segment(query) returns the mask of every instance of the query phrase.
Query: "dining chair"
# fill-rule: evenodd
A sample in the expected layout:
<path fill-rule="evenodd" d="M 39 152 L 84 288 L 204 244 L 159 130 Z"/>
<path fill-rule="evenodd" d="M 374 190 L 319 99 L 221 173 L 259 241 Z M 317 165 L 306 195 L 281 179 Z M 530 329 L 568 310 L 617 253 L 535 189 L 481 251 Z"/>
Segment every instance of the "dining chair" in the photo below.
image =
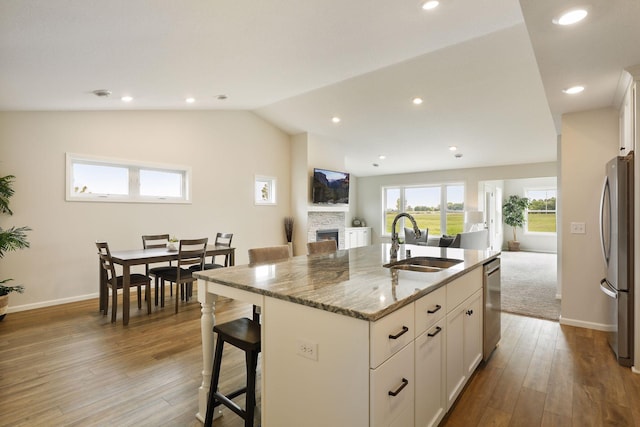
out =
<path fill-rule="evenodd" d="M 106 283 L 112 294 L 112 313 L 111 322 L 116 323 L 117 307 L 117 299 L 118 289 L 123 289 L 123 276 L 116 275 L 115 265 L 112 260 L 110 251 L 107 242 L 96 242 L 101 266 L 106 279 Z M 142 296 L 141 295 L 141 286 L 146 285 L 145 294 L 148 314 L 151 314 L 151 300 L 150 287 L 151 279 L 145 275 L 135 273 L 130 275 L 130 287 L 137 287 L 137 295 L 138 309 L 141 309 Z M 105 316 L 108 310 L 108 298 L 107 296 L 104 311 Z"/>
<path fill-rule="evenodd" d="M 326 254 L 333 253 L 337 251 L 337 242 L 331 238 L 326 240 L 322 240 L 315 242 L 308 242 L 307 247 L 308 255 L 322 254 Z"/>
<path fill-rule="evenodd" d="M 249 260 L 249 264 L 252 265 L 271 262 L 285 259 L 289 257 L 289 245 L 280 245 L 278 246 L 266 247 L 249 249 L 248 252 Z"/>
<path fill-rule="evenodd" d="M 158 273 L 173 268 L 170 261 L 168 265 L 163 265 L 150 268 L 150 264 L 145 264 L 145 274 L 148 276 L 155 276 L 155 305 L 158 305 L 159 290 L 160 284 L 163 288 L 165 285 L 163 280 L 162 282 L 158 274 Z M 165 248 L 169 240 L 170 234 L 160 234 L 158 235 L 142 235 L 143 249 L 161 248 Z M 170 282 L 170 295 L 173 295 L 172 291 L 173 287 Z M 161 301 L 161 306 L 164 307 L 164 297 Z"/>
<path fill-rule="evenodd" d="M 216 255 L 212 255 L 211 263 L 205 263 L 202 270 L 199 265 L 194 265 L 189 268 L 193 271 L 208 270 L 212 269 L 228 267 L 230 255 L 226 253 L 224 260 L 224 264 L 219 264 L 215 263 Z M 216 246 L 231 247 L 231 242 L 233 237 L 233 233 L 216 233 L 215 244 Z"/>
<path fill-rule="evenodd" d="M 180 292 L 180 299 L 184 299 L 187 302 L 192 292 L 192 288 L 193 282 L 197 280 L 192 274 L 194 272 L 188 268 L 196 264 L 202 266 L 204 262 L 208 238 L 203 238 L 199 239 L 186 239 L 180 240 L 179 244 L 177 265 L 171 269 L 158 273 L 162 280 L 171 282 L 176 284 L 175 307 L 175 313 L 178 312 L 179 301 L 178 294 Z M 162 293 L 161 297 L 164 301 L 164 288 L 161 288 Z M 178 286 L 181 288 L 178 293 Z"/>

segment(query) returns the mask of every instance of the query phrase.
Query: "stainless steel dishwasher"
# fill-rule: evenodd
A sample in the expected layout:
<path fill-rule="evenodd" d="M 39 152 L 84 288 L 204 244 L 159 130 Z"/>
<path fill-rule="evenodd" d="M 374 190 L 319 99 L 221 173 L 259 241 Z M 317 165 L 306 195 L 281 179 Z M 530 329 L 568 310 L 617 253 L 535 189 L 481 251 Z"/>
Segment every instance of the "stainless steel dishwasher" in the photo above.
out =
<path fill-rule="evenodd" d="M 484 263 L 483 295 L 484 310 L 483 323 L 483 334 L 484 338 L 483 347 L 483 360 L 487 361 L 501 338 L 501 290 L 500 267 L 500 258 L 497 258 L 485 264 Z"/>

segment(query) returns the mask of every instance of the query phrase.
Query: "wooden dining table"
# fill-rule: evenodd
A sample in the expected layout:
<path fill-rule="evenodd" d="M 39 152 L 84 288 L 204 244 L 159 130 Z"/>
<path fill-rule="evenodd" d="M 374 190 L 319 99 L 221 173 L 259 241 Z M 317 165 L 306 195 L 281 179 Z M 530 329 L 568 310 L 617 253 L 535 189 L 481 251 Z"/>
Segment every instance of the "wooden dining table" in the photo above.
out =
<path fill-rule="evenodd" d="M 116 251 L 111 252 L 112 262 L 122 266 L 123 286 L 123 325 L 127 325 L 129 321 L 130 301 L 130 274 L 131 266 L 149 264 L 172 261 L 177 261 L 178 257 L 178 250 L 171 251 L 166 248 L 152 248 L 148 249 L 140 249 Z M 229 256 L 229 266 L 235 265 L 235 248 L 222 245 L 207 245 L 206 256 L 213 256 L 220 255 Z M 108 290 L 104 271 L 99 264 L 100 271 L 99 298 L 99 307 L 100 311 L 105 311 L 108 306 Z"/>

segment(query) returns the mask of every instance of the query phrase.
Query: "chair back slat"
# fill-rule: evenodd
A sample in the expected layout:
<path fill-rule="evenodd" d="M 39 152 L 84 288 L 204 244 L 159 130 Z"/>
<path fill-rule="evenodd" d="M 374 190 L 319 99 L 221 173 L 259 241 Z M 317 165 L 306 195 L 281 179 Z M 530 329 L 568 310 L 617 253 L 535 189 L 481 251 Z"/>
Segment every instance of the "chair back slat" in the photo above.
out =
<path fill-rule="evenodd" d="M 229 247 L 231 246 L 231 242 L 233 237 L 233 233 L 218 233 L 216 234 L 215 245 L 217 245 Z"/>
<path fill-rule="evenodd" d="M 143 247 L 144 249 L 157 248 L 165 248 L 169 240 L 169 234 L 162 234 L 158 235 L 142 235 Z"/>
<path fill-rule="evenodd" d="M 203 238 L 201 239 L 186 239 L 180 240 L 179 244 L 178 265 L 178 270 L 182 267 L 197 264 L 204 265 L 204 260 L 208 238 Z"/>
<path fill-rule="evenodd" d="M 233 237 L 233 233 L 217 233 L 215 240 L 215 245 L 220 246 L 231 247 L 231 242 Z M 224 256 L 224 265 L 226 268 L 229 264 L 229 253 Z M 215 264 L 216 255 L 212 255 L 212 264 Z"/>
<path fill-rule="evenodd" d="M 106 275 L 107 281 L 112 281 L 116 278 L 115 265 L 113 264 L 109 248 L 107 242 L 96 242 L 96 246 L 98 250 L 99 259 L 103 270 Z"/>

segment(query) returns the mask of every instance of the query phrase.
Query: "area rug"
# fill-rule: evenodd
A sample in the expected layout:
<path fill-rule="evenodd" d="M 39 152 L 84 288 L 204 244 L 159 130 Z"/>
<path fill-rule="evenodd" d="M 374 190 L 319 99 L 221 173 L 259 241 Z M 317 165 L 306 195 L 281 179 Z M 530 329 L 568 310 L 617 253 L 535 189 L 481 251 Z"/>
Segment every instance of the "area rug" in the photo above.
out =
<path fill-rule="evenodd" d="M 501 302 L 503 311 L 528 316 L 558 321 L 560 314 L 560 300 L 556 299 L 557 289 L 557 254 L 526 252 L 512 252 L 504 251 L 501 255 L 501 277 L 502 293 Z"/>

